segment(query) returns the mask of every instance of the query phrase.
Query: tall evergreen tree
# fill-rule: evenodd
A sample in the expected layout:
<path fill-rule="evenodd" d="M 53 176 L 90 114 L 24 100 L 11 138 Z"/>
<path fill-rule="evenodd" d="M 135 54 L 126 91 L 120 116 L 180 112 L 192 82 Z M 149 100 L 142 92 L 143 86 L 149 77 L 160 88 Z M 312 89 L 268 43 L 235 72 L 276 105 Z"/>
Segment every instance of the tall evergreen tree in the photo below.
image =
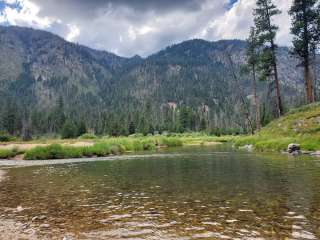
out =
<path fill-rule="evenodd" d="M 259 42 L 263 47 L 261 54 L 260 53 L 259 70 L 260 70 L 262 79 L 266 79 L 273 76 L 274 80 L 274 85 L 276 93 L 277 116 L 281 116 L 283 113 L 283 108 L 280 89 L 280 83 L 278 74 L 278 70 L 276 52 L 277 46 L 275 43 L 275 39 L 278 27 L 272 23 L 272 18 L 282 12 L 273 4 L 272 0 L 256 0 L 256 9 L 254 9 L 254 19 L 257 36 Z"/>
<path fill-rule="evenodd" d="M 254 103 L 256 122 L 256 126 L 257 130 L 260 130 L 261 128 L 260 106 L 257 94 L 256 79 L 256 68 L 258 64 L 259 56 L 259 46 L 260 46 L 258 41 L 256 31 L 254 27 L 252 27 L 250 31 L 250 34 L 248 39 L 247 40 L 247 53 L 246 51 L 247 59 L 247 63 L 249 66 L 251 70 L 252 76 L 252 83 L 253 93 Z"/>
<path fill-rule="evenodd" d="M 207 129 L 207 123 L 206 119 L 202 118 L 200 122 L 199 130 L 202 131 L 206 131 Z"/>
<path fill-rule="evenodd" d="M 315 101 L 313 87 L 313 83 L 311 69 L 311 62 L 312 52 L 318 37 L 317 30 L 317 13 L 316 4 L 317 0 L 294 0 L 291 8 L 289 14 L 291 15 L 292 21 L 291 33 L 294 35 L 293 44 L 293 53 L 301 58 L 304 69 L 304 73 L 306 92 L 307 102 L 311 103 Z"/>
<path fill-rule="evenodd" d="M 136 130 L 136 127 L 134 122 L 132 121 L 131 120 L 128 127 L 128 131 L 130 135 L 135 134 Z"/>

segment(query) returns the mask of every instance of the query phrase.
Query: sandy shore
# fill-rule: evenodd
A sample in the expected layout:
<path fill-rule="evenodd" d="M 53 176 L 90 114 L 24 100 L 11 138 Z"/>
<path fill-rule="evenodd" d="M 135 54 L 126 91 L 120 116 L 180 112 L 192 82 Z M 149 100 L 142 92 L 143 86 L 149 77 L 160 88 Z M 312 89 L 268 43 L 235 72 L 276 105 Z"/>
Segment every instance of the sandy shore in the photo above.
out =
<path fill-rule="evenodd" d="M 140 158 L 163 157 L 169 158 L 171 157 L 175 157 L 183 155 L 187 155 L 185 154 L 144 154 L 142 155 L 127 155 L 113 156 L 98 158 L 89 158 L 71 159 L 67 159 L 45 160 L 0 160 L 0 167 L 22 167 L 35 166 L 56 165 L 63 164 L 82 163 L 93 162 L 106 161 L 123 160 L 127 160 Z"/>
<path fill-rule="evenodd" d="M 10 143 L 8 144 L 0 144 L 0 150 L 5 150 L 17 148 L 17 149 L 26 151 L 36 147 L 44 147 L 48 146 L 53 143 Z M 94 145 L 94 142 L 87 142 L 81 141 L 79 142 L 57 142 L 57 143 L 65 146 L 78 147 L 85 147 Z"/>

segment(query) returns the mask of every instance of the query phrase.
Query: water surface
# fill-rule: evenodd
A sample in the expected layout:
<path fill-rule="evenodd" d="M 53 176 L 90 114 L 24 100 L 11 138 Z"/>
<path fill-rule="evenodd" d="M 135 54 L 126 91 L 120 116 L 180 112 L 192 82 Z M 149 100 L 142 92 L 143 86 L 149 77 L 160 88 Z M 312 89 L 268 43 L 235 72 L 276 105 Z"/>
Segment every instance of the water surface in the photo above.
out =
<path fill-rule="evenodd" d="M 265 155 L 233 151 L 228 147 L 193 147 L 165 150 L 161 150 L 161 156 L 142 157 L 133 159 L 48 166 L 39 166 L 9 169 L 6 179 L 0 183 L 0 217 L 15 220 L 24 224 L 26 229 L 32 228 L 43 237 L 60 239 L 64 236 L 71 236 L 75 239 L 182 239 L 320 239 L 320 159 L 305 157 L 292 157 L 277 154 Z"/>

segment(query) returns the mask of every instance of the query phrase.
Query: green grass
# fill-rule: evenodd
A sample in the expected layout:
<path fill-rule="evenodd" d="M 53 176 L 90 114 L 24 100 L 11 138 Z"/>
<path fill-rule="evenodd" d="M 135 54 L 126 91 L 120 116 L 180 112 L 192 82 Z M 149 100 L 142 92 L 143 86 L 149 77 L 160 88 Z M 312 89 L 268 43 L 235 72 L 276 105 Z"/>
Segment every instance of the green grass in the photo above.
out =
<path fill-rule="evenodd" d="M 34 160 L 53 159 L 60 159 L 75 158 L 79 158 L 83 157 L 83 152 L 82 148 L 76 147 L 68 147 L 57 144 L 53 144 L 45 147 L 36 147 L 30 150 L 26 151 L 24 158 L 26 160 Z"/>
<path fill-rule="evenodd" d="M 98 137 L 96 135 L 87 133 L 82 135 L 78 138 L 80 139 L 85 140 L 91 140 L 98 139 Z"/>
<path fill-rule="evenodd" d="M 302 150 L 313 151 L 320 150 L 320 103 L 315 103 L 291 111 L 284 116 L 272 122 L 255 135 L 251 136 L 247 136 L 237 137 L 232 140 L 236 146 L 253 145 L 256 150 L 263 151 L 285 151 L 290 143 L 297 143 L 301 145 Z"/>
<path fill-rule="evenodd" d="M 103 138 L 98 140 L 93 146 L 81 147 L 74 147 L 66 146 L 59 144 L 52 144 L 48 146 L 42 147 L 36 147 L 27 151 L 24 156 L 24 160 L 32 160 L 55 159 L 79 158 L 88 157 L 103 157 L 111 155 L 109 154 L 118 155 L 127 152 L 133 152 L 150 150 L 154 150 L 158 147 L 164 146 L 167 147 L 182 146 L 183 142 L 179 138 L 175 137 L 170 137 L 154 136 L 152 137 L 130 137 L 108 138 Z M 5 156 L 8 154 L 2 154 Z"/>
<path fill-rule="evenodd" d="M 12 148 L 14 149 L 4 149 L 0 150 L 0 159 L 9 159 L 13 158 L 18 155 L 24 153 L 17 148 Z"/>

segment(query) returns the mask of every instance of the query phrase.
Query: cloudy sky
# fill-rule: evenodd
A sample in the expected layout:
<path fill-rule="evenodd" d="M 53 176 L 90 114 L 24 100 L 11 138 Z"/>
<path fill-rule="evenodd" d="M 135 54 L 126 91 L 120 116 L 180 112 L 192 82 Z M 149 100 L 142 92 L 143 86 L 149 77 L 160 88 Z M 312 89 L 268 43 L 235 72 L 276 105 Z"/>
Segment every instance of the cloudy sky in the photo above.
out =
<path fill-rule="evenodd" d="M 254 7 L 255 0 L 0 0 L 0 24 L 26 26 L 49 31 L 57 34 L 72 42 L 77 42 L 98 49 L 110 51 L 123 56 L 132 56 L 136 54 L 146 56 L 160 50 L 169 45 L 193 38 L 201 38 L 211 41 L 222 39 L 245 39 L 252 21 L 252 11 Z M 289 29 L 290 21 L 287 12 L 290 6 L 291 0 L 274 0 L 283 13 L 274 20 L 280 25 L 280 29 L 277 40 L 280 45 L 288 45 L 290 41 Z"/>

